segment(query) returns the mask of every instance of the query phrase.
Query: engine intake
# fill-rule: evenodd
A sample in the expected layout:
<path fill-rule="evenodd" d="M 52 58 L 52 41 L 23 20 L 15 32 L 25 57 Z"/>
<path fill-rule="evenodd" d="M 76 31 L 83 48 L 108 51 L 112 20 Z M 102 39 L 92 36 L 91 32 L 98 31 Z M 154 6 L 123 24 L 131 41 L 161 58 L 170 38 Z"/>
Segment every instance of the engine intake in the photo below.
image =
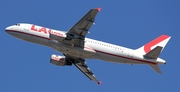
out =
<path fill-rule="evenodd" d="M 50 62 L 51 63 L 58 66 L 62 66 L 69 65 L 69 66 L 73 64 L 72 63 L 67 61 L 65 57 L 65 56 L 54 55 L 54 53 L 51 57 Z"/>

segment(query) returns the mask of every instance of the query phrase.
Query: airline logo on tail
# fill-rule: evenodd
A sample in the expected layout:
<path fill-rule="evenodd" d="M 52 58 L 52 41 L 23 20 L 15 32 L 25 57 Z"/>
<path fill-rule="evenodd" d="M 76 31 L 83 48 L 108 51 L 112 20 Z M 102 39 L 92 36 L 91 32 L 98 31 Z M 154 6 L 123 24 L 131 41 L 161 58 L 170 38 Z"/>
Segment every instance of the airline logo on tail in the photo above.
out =
<path fill-rule="evenodd" d="M 150 49 L 154 49 L 152 47 L 156 48 L 154 47 L 159 46 L 160 46 L 164 48 L 168 41 L 169 41 L 170 37 L 171 36 L 164 35 L 162 35 L 152 41 L 148 43 L 145 45 L 144 44 L 144 49 L 145 53 L 149 53 L 148 52 L 152 50 Z"/>
<path fill-rule="evenodd" d="M 156 48 L 157 46 L 162 47 L 162 48 L 161 52 L 163 49 L 164 48 L 171 37 L 167 35 L 162 35 L 157 38 L 148 43 L 136 50 L 137 51 L 142 54 L 146 54 L 150 52 L 152 50 Z"/>

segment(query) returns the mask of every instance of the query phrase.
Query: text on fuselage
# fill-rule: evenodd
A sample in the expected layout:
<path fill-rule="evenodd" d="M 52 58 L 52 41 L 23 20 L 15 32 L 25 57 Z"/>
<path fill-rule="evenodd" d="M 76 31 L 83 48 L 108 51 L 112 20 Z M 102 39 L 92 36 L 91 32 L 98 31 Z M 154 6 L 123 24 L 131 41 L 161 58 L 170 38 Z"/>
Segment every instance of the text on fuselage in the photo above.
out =
<path fill-rule="evenodd" d="M 50 28 L 40 27 L 33 24 L 31 27 L 32 32 L 33 31 L 40 32 L 46 34 L 51 34 L 56 35 L 62 37 L 64 36 L 63 33 L 62 33 L 58 31 L 49 29 Z"/>
<path fill-rule="evenodd" d="M 34 31 L 41 32 L 45 34 L 50 34 L 51 31 L 52 30 L 44 27 L 35 26 L 34 23 L 31 27 L 31 30 Z"/>

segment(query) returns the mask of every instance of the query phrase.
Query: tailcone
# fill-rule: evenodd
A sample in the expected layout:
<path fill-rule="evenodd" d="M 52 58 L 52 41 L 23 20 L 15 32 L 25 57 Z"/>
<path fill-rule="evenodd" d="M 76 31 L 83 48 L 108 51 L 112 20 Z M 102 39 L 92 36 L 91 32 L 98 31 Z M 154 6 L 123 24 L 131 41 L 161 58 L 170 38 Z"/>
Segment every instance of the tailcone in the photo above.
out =
<path fill-rule="evenodd" d="M 157 61 L 158 64 L 166 64 L 166 61 L 160 58 L 158 58 Z"/>

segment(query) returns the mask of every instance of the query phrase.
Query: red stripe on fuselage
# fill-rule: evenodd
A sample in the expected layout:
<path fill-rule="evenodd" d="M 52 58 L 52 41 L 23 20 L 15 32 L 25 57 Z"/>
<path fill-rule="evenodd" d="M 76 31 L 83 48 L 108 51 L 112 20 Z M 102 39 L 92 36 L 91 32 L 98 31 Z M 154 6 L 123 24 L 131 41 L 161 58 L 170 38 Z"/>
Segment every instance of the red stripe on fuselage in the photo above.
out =
<path fill-rule="evenodd" d="M 123 57 L 125 56 L 120 56 L 118 55 L 105 52 L 93 49 L 94 50 L 97 52 L 105 54 L 112 56 L 119 57 L 119 58 L 123 58 L 131 60 L 133 60 L 141 62 L 153 64 L 157 64 L 158 63 L 154 62 L 143 60 L 133 58 Z M 36 35 L 23 32 L 21 32 L 13 30 L 6 30 L 6 32 L 13 32 L 20 33 L 33 36 L 41 38 L 48 40 L 51 40 L 51 38 L 41 37 L 43 36 L 38 36 Z M 87 47 L 84 47 L 91 50 L 93 50 Z"/>
<path fill-rule="evenodd" d="M 157 63 L 145 60 L 136 59 L 134 58 L 130 58 L 118 55 L 105 52 L 97 50 L 94 51 L 98 52 L 109 55 L 117 57 L 126 59 L 133 60 L 141 62 L 153 64 L 157 64 Z"/>

